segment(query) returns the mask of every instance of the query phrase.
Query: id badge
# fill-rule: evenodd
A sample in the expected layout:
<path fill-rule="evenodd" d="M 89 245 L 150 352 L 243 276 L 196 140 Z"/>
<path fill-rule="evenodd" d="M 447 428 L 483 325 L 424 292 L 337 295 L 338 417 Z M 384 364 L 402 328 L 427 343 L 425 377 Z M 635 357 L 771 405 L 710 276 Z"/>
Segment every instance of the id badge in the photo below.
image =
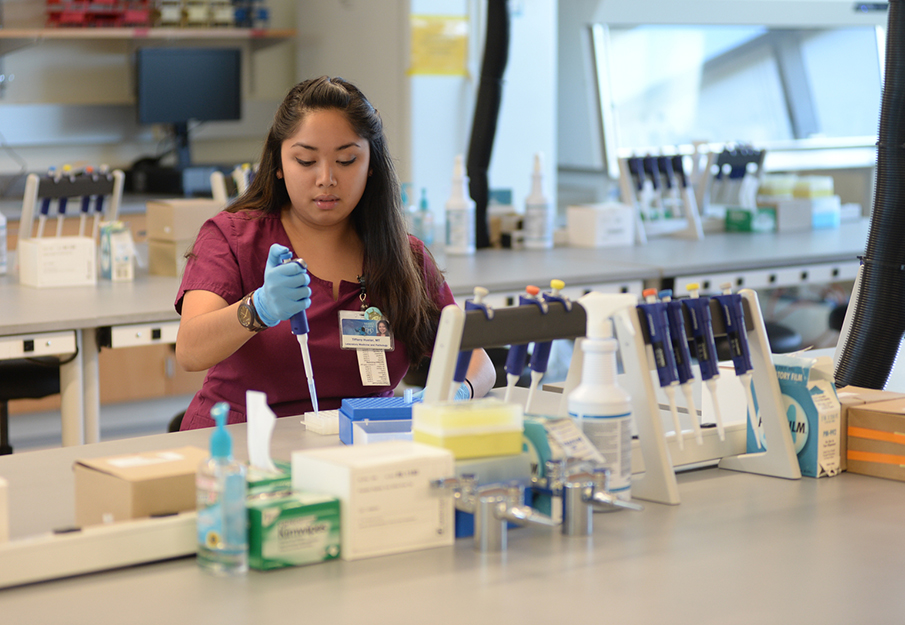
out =
<path fill-rule="evenodd" d="M 394 340 L 389 323 L 376 308 L 370 308 L 364 311 L 339 311 L 340 345 L 342 349 L 392 351 L 394 347 Z"/>

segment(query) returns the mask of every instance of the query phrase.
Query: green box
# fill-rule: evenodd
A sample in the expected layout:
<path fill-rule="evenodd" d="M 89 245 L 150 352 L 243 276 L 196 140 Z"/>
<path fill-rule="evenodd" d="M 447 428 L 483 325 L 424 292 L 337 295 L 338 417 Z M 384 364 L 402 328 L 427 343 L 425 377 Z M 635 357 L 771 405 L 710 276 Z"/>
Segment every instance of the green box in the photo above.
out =
<path fill-rule="evenodd" d="M 261 493 L 269 493 L 279 491 L 291 491 L 291 463 L 284 461 L 275 460 L 276 472 L 263 471 L 257 468 L 249 466 L 247 470 L 246 478 L 247 484 L 247 494 L 249 499 Z"/>
<path fill-rule="evenodd" d="M 287 492 L 261 493 L 248 501 L 249 536 L 249 567 L 259 570 L 266 570 L 317 563 L 338 558 L 341 552 L 340 504 L 338 499 L 326 495 L 292 492 Z"/>
<path fill-rule="evenodd" d="M 727 207 L 725 215 L 725 232 L 772 232 L 776 230 L 776 210 L 772 207 L 759 207 L 755 210 L 736 207 Z"/>

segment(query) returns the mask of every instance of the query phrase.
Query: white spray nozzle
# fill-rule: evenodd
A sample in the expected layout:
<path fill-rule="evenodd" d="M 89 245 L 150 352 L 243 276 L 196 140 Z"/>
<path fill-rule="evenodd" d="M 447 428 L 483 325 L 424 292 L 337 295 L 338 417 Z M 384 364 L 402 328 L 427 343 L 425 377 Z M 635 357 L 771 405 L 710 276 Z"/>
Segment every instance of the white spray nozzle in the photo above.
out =
<path fill-rule="evenodd" d="M 634 309 L 637 304 L 637 298 L 629 294 L 605 294 L 597 292 L 590 292 L 581 297 L 578 301 L 585 309 L 587 317 L 587 337 L 591 339 L 599 339 L 612 338 L 614 334 L 611 317 L 617 317 L 622 320 L 623 325 L 631 334 L 635 331 L 628 312 Z"/>

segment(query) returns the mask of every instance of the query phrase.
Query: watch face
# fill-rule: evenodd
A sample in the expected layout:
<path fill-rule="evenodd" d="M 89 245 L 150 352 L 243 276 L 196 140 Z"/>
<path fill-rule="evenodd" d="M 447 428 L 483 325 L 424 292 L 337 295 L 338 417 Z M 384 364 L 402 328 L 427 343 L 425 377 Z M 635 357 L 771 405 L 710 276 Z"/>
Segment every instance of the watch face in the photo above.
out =
<path fill-rule="evenodd" d="M 254 314 L 248 306 L 248 305 L 243 302 L 238 309 L 238 317 L 241 324 L 242 325 L 247 328 L 251 328 L 254 323 Z"/>

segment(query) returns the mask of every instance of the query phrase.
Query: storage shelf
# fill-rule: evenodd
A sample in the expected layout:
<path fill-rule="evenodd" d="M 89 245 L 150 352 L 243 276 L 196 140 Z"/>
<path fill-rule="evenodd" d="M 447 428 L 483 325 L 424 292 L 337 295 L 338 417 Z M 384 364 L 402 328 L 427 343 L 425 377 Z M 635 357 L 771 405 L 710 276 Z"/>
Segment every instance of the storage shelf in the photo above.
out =
<path fill-rule="evenodd" d="M 86 41 L 95 40 L 132 41 L 139 44 L 143 41 L 251 41 L 256 47 L 263 47 L 294 37 L 296 33 L 294 29 L 254 29 L 232 28 L 163 28 L 131 27 L 125 28 L 58 28 L 40 29 L 18 28 L 0 28 L 0 54 L 5 54 L 21 48 L 45 41 Z"/>

